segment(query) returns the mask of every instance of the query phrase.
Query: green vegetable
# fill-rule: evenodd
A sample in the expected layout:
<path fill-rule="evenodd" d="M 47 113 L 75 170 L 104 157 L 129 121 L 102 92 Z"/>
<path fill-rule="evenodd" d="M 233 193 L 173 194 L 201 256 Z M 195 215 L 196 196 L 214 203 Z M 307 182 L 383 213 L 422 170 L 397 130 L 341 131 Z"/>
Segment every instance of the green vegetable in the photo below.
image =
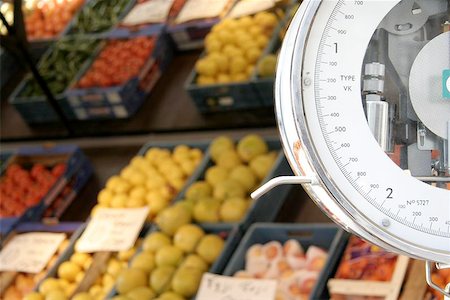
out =
<path fill-rule="evenodd" d="M 131 0 L 93 0 L 86 5 L 76 17 L 75 24 L 70 33 L 80 34 L 83 33 L 97 33 L 105 31 L 109 29 L 118 22 L 120 16 L 129 2 Z"/>
<path fill-rule="evenodd" d="M 92 54 L 98 44 L 98 40 L 89 40 L 77 38 L 78 39 L 67 39 L 58 41 L 52 48 L 51 52 L 48 56 L 44 56 L 40 61 L 38 65 L 38 69 L 42 77 L 43 77 L 52 93 L 55 95 L 62 93 L 79 71 L 82 65 Z M 40 87 L 37 83 L 34 78 L 30 78 L 19 95 L 23 97 L 40 96 L 44 95 Z"/>

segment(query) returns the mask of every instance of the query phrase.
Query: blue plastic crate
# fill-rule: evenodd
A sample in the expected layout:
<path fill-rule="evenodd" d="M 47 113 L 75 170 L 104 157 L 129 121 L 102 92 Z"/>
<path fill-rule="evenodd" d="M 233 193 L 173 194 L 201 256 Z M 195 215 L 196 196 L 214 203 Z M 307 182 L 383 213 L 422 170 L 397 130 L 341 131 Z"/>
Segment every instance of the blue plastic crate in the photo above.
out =
<path fill-rule="evenodd" d="M 6 236 L 19 222 L 36 221 L 40 220 L 44 212 L 53 202 L 69 181 L 74 180 L 78 183 L 77 188 L 80 189 L 86 184 L 92 173 L 93 169 L 89 161 L 80 148 L 74 145 L 60 145 L 58 146 L 45 146 L 27 147 L 19 148 L 14 156 L 10 159 L 9 163 L 18 163 L 22 165 L 30 165 L 36 163 L 42 163 L 45 165 L 53 165 L 59 163 L 66 163 L 66 168 L 65 173 L 60 177 L 48 192 L 41 200 L 38 204 L 27 209 L 21 216 L 12 218 L 0 218 L 0 232 L 2 236 Z M 79 172 L 82 167 L 84 172 Z"/>
<path fill-rule="evenodd" d="M 167 30 L 176 46 L 178 51 L 183 51 L 196 49 L 200 49 L 203 47 L 205 38 L 215 24 L 217 24 L 220 20 L 220 18 L 212 18 L 214 19 L 193 21 L 180 24 L 169 23 Z"/>
<path fill-rule="evenodd" d="M 225 225 L 239 226 L 244 232 L 252 223 L 259 222 L 269 222 L 275 220 L 279 212 L 289 193 L 293 187 L 288 185 L 282 185 L 270 191 L 259 199 L 252 202 L 245 215 L 241 221 L 236 223 L 201 223 L 201 226 L 212 229 L 216 228 L 220 228 Z M 292 171 L 286 159 L 279 140 L 266 140 L 269 147 L 269 151 L 278 151 L 277 159 L 275 161 L 272 169 L 266 177 L 262 180 L 261 185 L 266 182 L 275 177 L 293 175 Z M 201 170 L 193 180 L 192 183 L 200 180 L 204 180 L 206 170 L 214 164 L 208 150 L 206 157 L 206 163 Z M 183 199 L 187 190 L 187 188 L 182 191 L 177 199 L 178 202 Z"/>
<path fill-rule="evenodd" d="M 15 107 L 25 121 L 32 124 L 39 123 L 45 123 L 58 122 L 60 119 L 48 101 L 45 95 L 42 95 L 29 97 L 21 95 L 25 87 L 33 77 L 30 72 L 26 76 L 15 89 L 8 99 L 8 102 Z M 74 121 L 77 118 L 63 91 L 62 93 L 53 95 L 59 106 L 67 118 Z M 47 48 L 38 63 L 38 69 L 46 59 L 51 56 L 56 44 L 49 48 Z M 94 38 L 87 38 L 86 40 L 91 40 Z"/>
<path fill-rule="evenodd" d="M 239 243 L 242 237 L 242 233 L 238 227 L 229 225 L 224 225 L 214 228 L 208 228 L 200 226 L 204 230 L 206 234 L 216 234 L 220 236 L 225 239 L 225 243 L 222 252 L 216 261 L 213 263 L 208 271 L 210 273 L 221 274 Z M 108 294 L 107 298 L 111 298 L 117 295 L 117 291 L 114 287 Z M 148 232 L 147 235 L 151 234 L 153 232 L 158 231 L 158 227 L 155 225 L 153 225 Z M 141 252 L 143 252 L 141 248 L 136 252 L 135 256 Z M 129 263 L 131 265 L 132 258 Z"/>
<path fill-rule="evenodd" d="M 133 78 L 121 85 L 111 87 L 75 88 L 73 86 L 89 69 L 103 47 L 98 49 L 91 59 L 87 61 L 75 77 L 71 87 L 65 93 L 67 100 L 77 119 L 81 120 L 90 119 L 121 119 L 131 117 L 141 106 L 161 75 L 167 68 L 173 57 L 173 48 L 166 34 L 159 31 L 154 49 L 138 77 Z M 125 38 L 134 38 L 142 34 L 131 34 Z"/>
<path fill-rule="evenodd" d="M 345 234 L 343 230 L 339 229 L 334 224 L 280 224 L 258 223 L 251 226 L 242 239 L 238 247 L 229 261 L 223 273 L 224 275 L 231 276 L 238 271 L 244 269 L 246 252 L 253 244 L 264 244 L 274 240 L 283 243 L 290 239 L 294 239 L 300 242 L 305 250 L 312 245 L 320 247 L 328 251 L 328 256 L 326 264 L 321 272 L 314 289 L 310 296 L 310 299 L 323 299 L 321 298 L 316 298 L 317 291 L 322 290 L 326 284 L 326 280 L 329 276 L 330 271 L 329 266 L 336 258 L 336 252 L 345 247 L 345 243 L 344 238 Z"/>

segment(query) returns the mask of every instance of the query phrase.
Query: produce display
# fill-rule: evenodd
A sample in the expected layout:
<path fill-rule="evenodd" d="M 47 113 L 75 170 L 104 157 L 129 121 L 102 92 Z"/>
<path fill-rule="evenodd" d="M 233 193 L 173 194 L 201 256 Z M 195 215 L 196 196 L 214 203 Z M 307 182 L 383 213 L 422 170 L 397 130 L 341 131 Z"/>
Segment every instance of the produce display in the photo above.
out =
<path fill-rule="evenodd" d="M 269 152 L 269 148 L 265 140 L 257 135 L 247 135 L 240 140 L 236 145 L 229 137 L 221 136 L 213 140 L 210 146 L 211 159 L 215 163 L 206 170 L 203 180 L 196 182 L 189 187 L 184 196 L 185 198 L 182 202 L 192 210 L 192 216 L 195 221 L 201 223 L 234 222 L 240 221 L 245 215 L 251 204 L 249 194 L 255 190 L 272 168 L 278 154 L 276 151 Z"/>
<path fill-rule="evenodd" d="M 442 269 L 440 270 L 434 270 L 431 277 L 432 277 L 433 282 L 437 284 L 440 287 L 444 289 L 449 282 L 450 284 L 450 269 Z M 442 294 L 435 290 L 429 287 L 427 292 L 424 298 L 426 300 L 444 300 L 444 296 Z"/>
<path fill-rule="evenodd" d="M 221 236 L 214 234 L 208 234 L 197 225 L 189 224 L 189 220 L 185 218 L 185 221 L 170 225 L 170 231 L 166 225 L 159 231 L 151 232 L 144 240 L 142 244 L 142 251 L 134 257 L 128 269 L 120 273 L 115 284 L 115 288 L 119 296 L 113 299 L 127 299 L 131 300 L 150 299 L 167 300 L 171 299 L 178 300 L 188 299 L 195 295 L 199 286 L 203 273 L 207 271 L 220 255 L 224 246 L 224 240 Z M 176 204 L 173 208 L 177 207 L 181 210 L 189 211 L 182 206 Z"/>
<path fill-rule="evenodd" d="M 94 284 L 89 287 L 88 291 L 74 294 L 72 299 L 84 300 L 91 299 L 104 299 L 112 288 L 119 274 L 124 271 L 127 267 L 130 260 L 135 254 L 137 249 L 142 243 L 142 239 L 138 239 L 135 244 L 135 246 L 130 249 L 125 251 L 115 252 L 111 254 L 111 256 L 106 263 L 105 267 L 101 268 L 102 272 L 95 280 Z"/>
<path fill-rule="evenodd" d="M 63 300 L 68 299 L 87 299 L 104 299 L 114 283 L 115 277 L 127 266 L 128 262 L 133 255 L 141 241 L 138 239 L 134 247 L 128 250 L 115 253 L 110 257 L 105 267 L 105 271 L 100 275 L 86 293 L 79 293 L 73 295 L 78 286 L 84 279 L 93 262 L 93 254 L 77 252 L 75 251 L 68 260 L 59 265 L 57 271 L 57 278 L 47 278 L 43 280 L 39 286 L 38 291 L 27 295 L 24 300 L 41 299 L 59 299 Z"/>
<path fill-rule="evenodd" d="M 49 88 L 54 95 L 57 95 L 63 92 L 73 79 L 80 69 L 82 65 L 91 55 L 98 43 L 98 41 L 94 39 L 88 39 L 77 38 L 73 39 L 62 39 L 55 44 L 51 53 L 39 61 L 38 68 L 40 74 L 46 82 Z M 25 97 L 42 96 L 43 92 L 38 84 L 33 78 L 28 81 L 25 85 L 19 96 Z"/>
<path fill-rule="evenodd" d="M 386 251 L 374 245 L 368 243 L 353 235 L 350 239 L 339 266 L 336 273 L 335 278 L 342 279 L 368 280 L 377 281 L 390 281 L 396 265 L 397 255 Z"/>
<path fill-rule="evenodd" d="M 195 69 L 198 74 L 196 81 L 197 84 L 202 85 L 247 81 L 252 76 L 255 66 L 269 42 L 275 28 L 279 22 L 277 15 L 269 12 L 260 12 L 253 16 L 247 16 L 236 19 L 225 19 L 213 27 L 212 30 L 205 39 L 205 43 L 206 55 L 196 62 Z"/>
<path fill-rule="evenodd" d="M 120 16 L 121 16 L 130 0 L 111 0 L 107 1 L 97 0 L 93 0 L 88 2 L 76 17 L 75 22 L 70 32 L 71 33 L 76 34 L 97 33 L 108 30 L 119 21 Z"/>
<path fill-rule="evenodd" d="M 156 215 L 169 205 L 172 200 L 185 184 L 187 180 L 202 160 L 203 154 L 201 150 L 197 148 L 191 148 L 185 145 L 180 145 L 174 148 L 172 152 L 168 149 L 154 147 L 149 149 L 144 156 L 136 156 L 131 161 L 118 175 L 112 177 L 108 180 L 104 189 L 99 192 L 97 199 L 99 204 L 92 210 L 92 214 L 97 207 L 126 208 L 149 206 L 149 220 L 153 219 Z"/>
<path fill-rule="evenodd" d="M 17 164 L 10 165 L 6 170 L 5 174 L 0 180 L 0 195 L 1 199 L 0 204 L 0 217 L 16 217 L 21 215 L 29 208 L 38 204 L 41 200 L 49 191 L 56 182 L 64 173 L 66 169 L 66 165 L 61 163 L 51 167 L 47 167 L 41 164 L 34 164 L 30 169 L 26 169 Z"/>
<path fill-rule="evenodd" d="M 18 273 L 13 282 L 10 286 L 6 288 L 2 296 L 2 299 L 7 300 L 18 300 L 27 299 L 27 295 L 31 294 L 33 290 L 44 277 L 56 262 L 58 258 L 66 249 L 69 244 L 68 238 L 66 238 L 60 245 L 57 251 L 49 261 L 47 265 L 44 270 L 37 274 Z M 0 274 L 0 278 L 5 274 Z"/>
<path fill-rule="evenodd" d="M 75 14 L 84 3 L 84 0 L 39 0 L 37 1 L 27 1 L 30 2 L 34 2 L 32 7 L 28 14 L 26 12 L 24 20 L 27 37 L 31 40 L 37 39 L 50 38 L 60 35 L 67 26 Z"/>
<path fill-rule="evenodd" d="M 106 87 L 120 85 L 137 76 L 140 72 L 152 53 L 155 45 L 155 37 L 138 37 L 133 39 L 123 40 L 115 40 L 109 41 L 105 47 L 101 51 L 87 72 L 84 74 L 76 85 L 79 88 Z"/>
<path fill-rule="evenodd" d="M 265 244 L 255 244 L 248 249 L 246 254 L 245 269 L 235 273 L 234 276 L 239 278 L 272 279 L 276 279 L 278 283 L 276 295 L 276 300 L 308 299 L 309 295 L 317 282 L 320 272 L 324 266 L 328 256 L 327 252 L 320 248 L 312 245 L 305 252 L 302 246 L 297 240 L 292 239 L 285 242 L 283 246 L 279 241 L 272 241 Z"/>

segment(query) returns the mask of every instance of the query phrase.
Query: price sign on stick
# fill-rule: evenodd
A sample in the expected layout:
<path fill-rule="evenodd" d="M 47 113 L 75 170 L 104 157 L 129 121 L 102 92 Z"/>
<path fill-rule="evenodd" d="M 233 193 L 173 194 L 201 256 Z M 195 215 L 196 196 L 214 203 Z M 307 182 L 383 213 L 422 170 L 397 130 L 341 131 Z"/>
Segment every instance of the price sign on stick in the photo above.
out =
<path fill-rule="evenodd" d="M 14 271 L 30 273 L 38 273 L 43 270 L 49 261 L 65 238 L 65 234 L 61 233 L 43 233 L 38 232 L 34 233 L 28 233 L 17 235 L 6 245 L 0 253 L 0 271 Z"/>
<path fill-rule="evenodd" d="M 101 208 L 97 210 L 95 215 L 90 221 L 76 245 L 76 251 L 83 252 L 118 251 L 128 250 L 133 246 L 136 240 L 148 214 L 149 208 L 145 207 L 142 208 L 116 209 L 106 208 Z"/>
<path fill-rule="evenodd" d="M 125 18 L 122 23 L 125 25 L 131 26 L 136 25 L 148 23 L 161 23 L 166 21 L 168 15 L 173 4 L 174 0 L 151 0 L 153 1 L 148 1 L 141 4 L 137 4 L 128 14 Z"/>
<path fill-rule="evenodd" d="M 236 4 L 233 8 L 228 17 L 233 18 L 237 18 L 248 15 L 252 15 L 257 13 L 261 11 L 269 10 L 275 6 L 275 0 L 248 0 L 244 1 L 241 1 Z"/>
<path fill-rule="evenodd" d="M 229 0 L 189 0 L 184 6 L 177 18 L 175 22 L 178 24 L 194 20 L 218 17 L 224 10 L 228 4 Z"/>
<path fill-rule="evenodd" d="M 206 273 L 202 276 L 202 279 L 196 299 L 199 300 L 212 300 L 210 299 L 219 300 L 274 300 L 276 291 L 277 284 L 277 280 L 250 279 L 236 278 Z"/>

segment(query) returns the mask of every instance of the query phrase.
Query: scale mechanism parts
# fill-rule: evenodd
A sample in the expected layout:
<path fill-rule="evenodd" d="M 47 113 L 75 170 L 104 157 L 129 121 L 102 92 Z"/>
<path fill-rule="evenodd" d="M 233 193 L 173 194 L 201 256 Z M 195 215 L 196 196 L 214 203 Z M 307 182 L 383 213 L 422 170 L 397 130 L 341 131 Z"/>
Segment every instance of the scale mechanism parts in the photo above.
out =
<path fill-rule="evenodd" d="M 393 116 L 391 106 L 388 102 L 383 99 L 384 86 L 385 66 L 380 63 L 370 63 L 365 65 L 363 84 L 363 93 L 365 101 L 366 114 L 369 127 L 372 133 L 382 149 L 386 152 L 390 153 L 393 152 L 393 143 L 392 128 Z"/>

